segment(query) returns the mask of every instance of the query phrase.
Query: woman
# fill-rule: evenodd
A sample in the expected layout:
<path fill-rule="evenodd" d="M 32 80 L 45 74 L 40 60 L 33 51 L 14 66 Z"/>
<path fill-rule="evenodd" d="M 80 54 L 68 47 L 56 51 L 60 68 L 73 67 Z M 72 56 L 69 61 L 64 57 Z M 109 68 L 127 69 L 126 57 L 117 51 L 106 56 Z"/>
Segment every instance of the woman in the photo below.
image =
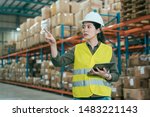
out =
<path fill-rule="evenodd" d="M 87 14 L 82 22 L 83 34 L 83 36 L 86 41 L 86 42 L 79 44 L 78 44 L 66 53 L 64 55 L 60 56 L 57 50 L 56 40 L 55 39 L 52 34 L 48 32 L 46 36 L 46 40 L 50 45 L 52 59 L 51 59 L 54 65 L 58 67 L 59 66 L 63 66 L 68 65 L 74 63 L 73 83 L 72 92 L 73 90 L 73 95 L 75 99 L 80 99 L 101 100 L 110 100 L 111 98 L 111 91 L 110 82 L 113 82 L 118 80 L 119 76 L 116 64 L 107 71 L 104 67 L 103 69 L 96 68 L 96 70 L 91 68 L 96 64 L 105 63 L 115 62 L 113 54 L 112 47 L 109 46 L 105 44 L 105 42 L 101 28 L 104 24 L 102 19 L 100 15 L 99 14 L 94 12 L 91 12 Z M 92 75 L 88 75 L 89 71 Z"/>

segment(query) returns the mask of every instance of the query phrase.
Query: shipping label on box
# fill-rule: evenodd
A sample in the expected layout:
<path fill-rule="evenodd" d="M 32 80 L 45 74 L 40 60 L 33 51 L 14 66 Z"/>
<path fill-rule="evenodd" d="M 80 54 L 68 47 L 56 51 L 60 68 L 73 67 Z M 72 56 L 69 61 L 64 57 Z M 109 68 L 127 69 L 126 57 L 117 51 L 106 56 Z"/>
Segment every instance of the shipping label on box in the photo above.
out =
<path fill-rule="evenodd" d="M 150 76 L 150 66 L 137 66 L 139 67 L 134 67 L 134 76 L 137 78 L 149 78 Z"/>
<path fill-rule="evenodd" d="M 128 76 L 123 79 L 124 81 L 124 88 L 148 88 L 148 79 L 144 79 L 136 78 L 132 76 Z"/>
<path fill-rule="evenodd" d="M 149 93 L 149 89 L 147 88 L 143 88 L 145 89 L 123 89 L 124 93 L 124 99 L 129 100 L 143 100 L 141 99 L 145 100 L 150 99 Z"/>

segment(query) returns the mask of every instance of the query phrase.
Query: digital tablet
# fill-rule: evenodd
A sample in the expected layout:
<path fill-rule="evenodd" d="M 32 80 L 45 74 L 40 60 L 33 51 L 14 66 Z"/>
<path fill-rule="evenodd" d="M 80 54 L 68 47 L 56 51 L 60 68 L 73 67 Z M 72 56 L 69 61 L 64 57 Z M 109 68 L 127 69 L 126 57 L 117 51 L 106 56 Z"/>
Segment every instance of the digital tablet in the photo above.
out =
<path fill-rule="evenodd" d="M 98 69 L 103 70 L 104 67 L 107 71 L 108 70 L 114 65 L 116 64 L 113 62 L 109 62 L 111 63 L 107 63 L 95 64 L 93 67 L 93 68 L 96 72 L 98 70 L 95 68 L 100 68 Z"/>

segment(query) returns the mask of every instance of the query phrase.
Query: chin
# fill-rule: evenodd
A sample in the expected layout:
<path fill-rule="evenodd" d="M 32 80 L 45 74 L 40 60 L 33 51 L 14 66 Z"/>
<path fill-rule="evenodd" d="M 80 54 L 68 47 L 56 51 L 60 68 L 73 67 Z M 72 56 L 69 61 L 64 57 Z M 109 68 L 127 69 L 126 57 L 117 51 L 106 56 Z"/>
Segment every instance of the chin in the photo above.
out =
<path fill-rule="evenodd" d="M 90 39 L 90 37 L 86 36 L 83 37 L 86 39 Z"/>

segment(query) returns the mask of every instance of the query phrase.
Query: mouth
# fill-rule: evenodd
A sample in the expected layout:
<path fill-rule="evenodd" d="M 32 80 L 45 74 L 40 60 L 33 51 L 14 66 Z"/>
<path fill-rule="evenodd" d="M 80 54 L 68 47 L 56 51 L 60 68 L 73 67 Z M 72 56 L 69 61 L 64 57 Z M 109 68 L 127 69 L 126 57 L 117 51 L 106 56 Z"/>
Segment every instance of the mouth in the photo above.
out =
<path fill-rule="evenodd" d="M 86 34 L 83 34 L 84 37 L 88 36 L 88 34 L 84 33 Z"/>

